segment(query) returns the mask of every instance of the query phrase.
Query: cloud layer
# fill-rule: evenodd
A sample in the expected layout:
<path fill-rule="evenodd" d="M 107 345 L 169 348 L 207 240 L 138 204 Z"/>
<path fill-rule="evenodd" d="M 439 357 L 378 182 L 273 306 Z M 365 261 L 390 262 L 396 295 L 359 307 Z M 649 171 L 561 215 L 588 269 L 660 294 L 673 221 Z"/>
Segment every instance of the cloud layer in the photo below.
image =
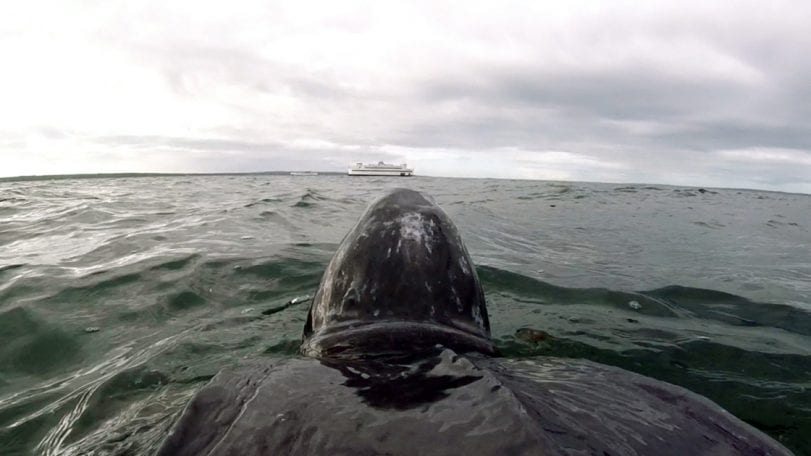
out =
<path fill-rule="evenodd" d="M 290 169 L 339 170 L 359 160 L 409 161 L 419 174 L 665 183 L 685 185 L 750 187 L 811 193 L 811 61 L 806 56 L 811 46 L 811 7 L 802 2 L 588 2 L 284 2 L 234 2 L 206 5 L 201 2 L 76 2 L 22 3 L 0 19 L 0 50 L 8 63 L 0 74 L 0 175 L 126 171 L 222 172 Z"/>

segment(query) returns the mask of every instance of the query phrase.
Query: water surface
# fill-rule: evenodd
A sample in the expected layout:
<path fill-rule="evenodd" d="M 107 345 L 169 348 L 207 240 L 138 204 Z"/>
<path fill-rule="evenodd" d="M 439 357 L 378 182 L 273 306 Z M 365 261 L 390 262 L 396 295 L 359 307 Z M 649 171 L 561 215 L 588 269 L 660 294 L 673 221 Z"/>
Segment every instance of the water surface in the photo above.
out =
<path fill-rule="evenodd" d="M 541 355 L 583 358 L 614 365 L 689 388 L 708 397 L 800 454 L 811 454 L 811 233 L 811 196 L 757 191 L 552 182 L 427 178 L 390 179 L 337 176 L 242 176 L 159 176 L 0 182 L 0 454 L 144 454 L 154 450 L 190 397 L 218 371 L 246 359 L 295 357 L 309 301 L 334 250 L 370 201 L 392 186 L 406 186 L 430 193 L 457 224 L 477 267 L 486 292 L 494 338 L 505 357 L 517 358 Z"/>

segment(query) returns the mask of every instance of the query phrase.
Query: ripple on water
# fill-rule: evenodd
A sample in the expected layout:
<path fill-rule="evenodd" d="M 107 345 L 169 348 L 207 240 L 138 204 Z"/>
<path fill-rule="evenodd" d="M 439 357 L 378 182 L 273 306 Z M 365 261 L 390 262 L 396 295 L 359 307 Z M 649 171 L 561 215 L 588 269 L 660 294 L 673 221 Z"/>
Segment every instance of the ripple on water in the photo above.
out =
<path fill-rule="evenodd" d="M 82 357 L 82 348 L 78 338 L 78 334 L 74 334 L 57 326 L 47 324 L 37 317 L 31 311 L 18 307 L 0 313 L 0 366 L 6 374 L 10 373 L 42 375 L 61 370 L 65 367 L 69 366 Z"/>
<path fill-rule="evenodd" d="M 293 206 L 299 208 L 309 208 L 315 206 L 318 202 L 323 201 L 329 199 L 318 192 L 312 189 L 307 189 L 306 191 Z"/>
<path fill-rule="evenodd" d="M 312 295 L 336 246 L 365 208 L 392 180 L 325 176 L 304 181 L 272 176 L 186 176 L 176 177 L 42 181 L 21 184 L 0 182 L 1 197 L 25 199 L 0 202 L 0 431 L 0 454 L 152 454 L 189 398 L 210 376 L 247 358 L 296 356 L 308 303 L 290 304 L 296 296 Z M 492 266 L 478 268 L 486 292 L 494 336 L 503 355 L 512 358 L 540 355 L 587 358 L 675 383 L 705 395 L 802 454 L 811 454 L 810 352 L 809 273 L 806 246 L 811 199 L 803 195 L 631 185 L 412 178 L 406 185 L 432 193 L 457 224 L 476 263 Z"/>

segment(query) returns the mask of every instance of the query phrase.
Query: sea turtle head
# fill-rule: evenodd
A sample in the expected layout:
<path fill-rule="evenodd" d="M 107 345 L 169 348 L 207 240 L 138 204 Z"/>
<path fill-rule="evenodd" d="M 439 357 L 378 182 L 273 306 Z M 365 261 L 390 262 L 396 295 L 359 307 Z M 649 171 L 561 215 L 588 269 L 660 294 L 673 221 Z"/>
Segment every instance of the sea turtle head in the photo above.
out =
<path fill-rule="evenodd" d="M 406 189 L 395 189 L 373 202 L 343 241 L 326 269 L 314 298 L 303 333 L 302 353 L 318 357 L 350 356 L 359 357 L 412 352 L 440 345 L 460 351 L 494 352 L 484 296 L 476 271 L 456 228 L 446 214 L 430 199 L 418 192 Z"/>

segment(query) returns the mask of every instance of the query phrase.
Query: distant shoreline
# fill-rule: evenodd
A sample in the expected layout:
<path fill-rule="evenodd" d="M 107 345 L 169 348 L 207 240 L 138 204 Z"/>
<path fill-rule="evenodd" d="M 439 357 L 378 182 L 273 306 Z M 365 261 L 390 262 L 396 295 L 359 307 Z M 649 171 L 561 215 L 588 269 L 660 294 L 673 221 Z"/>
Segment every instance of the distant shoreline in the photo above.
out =
<path fill-rule="evenodd" d="M 264 172 L 233 172 L 211 173 L 94 173 L 72 174 L 34 175 L 0 177 L 0 182 L 27 181 L 52 180 L 79 179 L 127 178 L 154 177 L 212 176 L 219 176 L 282 175 L 289 176 L 291 172 L 301 172 L 299 171 L 268 171 Z M 344 175 L 347 173 L 337 172 L 328 172 L 318 171 L 318 175 Z"/>
<path fill-rule="evenodd" d="M 236 176 L 290 176 L 290 172 L 302 172 L 298 170 L 290 170 L 288 171 L 235 172 L 207 173 L 96 173 L 74 174 L 35 175 L 0 177 L 0 183 L 7 182 L 20 182 L 54 180 L 86 179 L 125 178 L 168 177 Z M 734 191 L 748 191 L 811 196 L 811 194 L 807 193 L 753 188 L 719 187 L 657 183 L 621 182 L 577 181 L 490 177 L 455 177 L 418 175 L 412 177 L 422 177 L 448 179 L 471 179 L 546 182 L 565 184 L 593 184 L 627 186 L 656 186 L 686 189 L 698 189 Z M 311 177 L 328 176 L 347 176 L 346 172 L 326 171 L 316 171 L 318 175 Z M 297 177 L 308 177 L 306 176 L 293 176 Z"/>

